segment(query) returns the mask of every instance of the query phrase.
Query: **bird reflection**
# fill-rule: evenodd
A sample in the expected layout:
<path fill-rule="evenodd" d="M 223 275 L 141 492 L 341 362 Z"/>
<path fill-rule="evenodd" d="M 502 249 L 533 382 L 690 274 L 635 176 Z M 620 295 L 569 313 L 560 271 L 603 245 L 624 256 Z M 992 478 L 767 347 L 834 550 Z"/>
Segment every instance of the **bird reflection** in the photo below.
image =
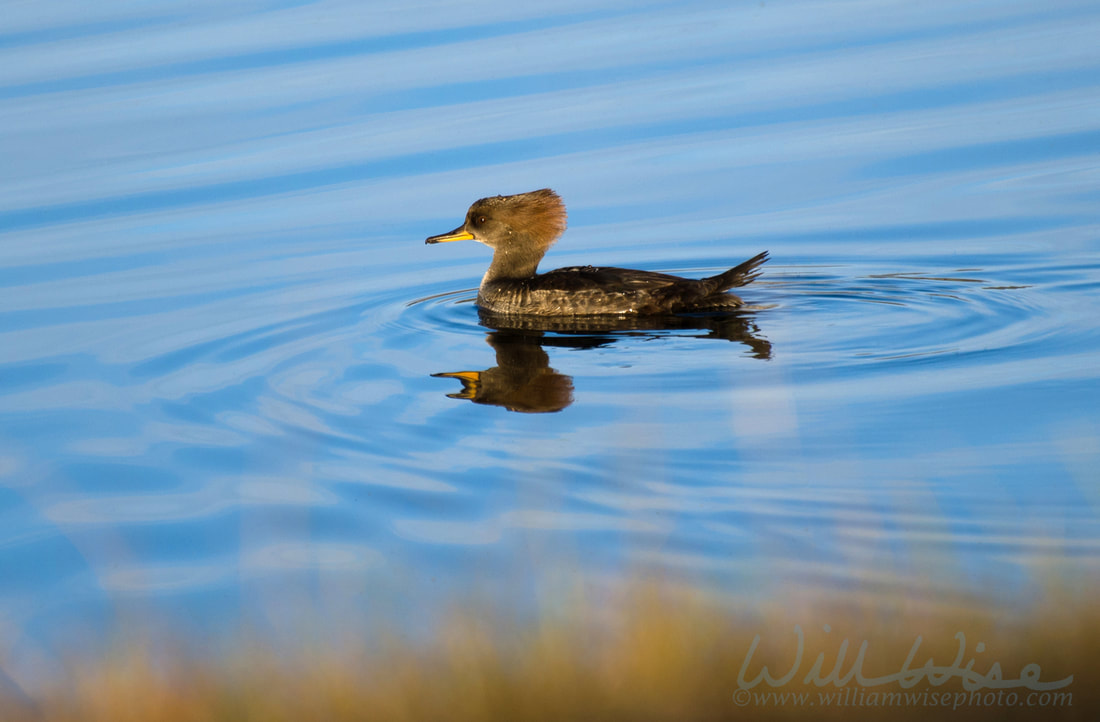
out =
<path fill-rule="evenodd" d="M 573 385 L 571 377 L 560 373 L 549 366 L 549 356 L 542 347 L 543 340 L 539 335 L 493 332 L 485 338 L 496 354 L 496 366 L 482 371 L 464 371 L 433 374 L 433 377 L 458 378 L 464 386 L 460 392 L 448 394 L 450 398 L 466 399 L 481 404 L 501 406 L 511 411 L 530 413 L 558 412 L 573 402 Z"/>
<path fill-rule="evenodd" d="M 686 334 L 690 337 L 718 339 L 743 343 L 750 349 L 752 357 L 765 360 L 770 359 L 772 351 L 770 342 L 762 337 L 752 315 L 739 313 L 680 314 L 628 317 L 604 315 L 558 317 L 554 318 L 532 316 L 495 314 L 479 308 L 480 325 L 502 332 L 545 332 L 563 334 L 602 335 L 601 346 L 623 337 L 649 336 L 657 337 L 661 331 L 699 330 L 705 333 Z M 547 345 L 560 345 L 547 340 Z"/>
<path fill-rule="evenodd" d="M 500 406 L 512 411 L 528 413 L 558 412 L 573 403 L 573 378 L 550 367 L 546 347 L 589 348 L 611 345 L 620 338 L 642 336 L 657 337 L 659 331 L 696 329 L 702 332 L 691 336 L 739 342 L 747 346 L 752 357 L 764 360 L 771 359 L 771 344 L 760 333 L 751 316 L 732 314 L 631 318 L 627 321 L 612 317 L 571 317 L 551 320 L 518 316 L 499 316 L 481 310 L 479 314 L 482 325 L 492 329 L 486 336 L 486 341 L 495 351 L 496 365 L 482 371 L 460 371 L 431 374 L 434 378 L 457 378 L 463 385 L 459 392 L 448 394 L 449 398 L 464 399 L 480 404 Z"/>

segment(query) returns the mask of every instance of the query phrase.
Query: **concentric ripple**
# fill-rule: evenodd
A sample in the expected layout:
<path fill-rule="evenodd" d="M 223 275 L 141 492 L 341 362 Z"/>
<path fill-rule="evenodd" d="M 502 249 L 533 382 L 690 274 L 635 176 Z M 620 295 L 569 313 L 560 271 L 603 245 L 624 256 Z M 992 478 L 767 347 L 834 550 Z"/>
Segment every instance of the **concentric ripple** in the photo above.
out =
<path fill-rule="evenodd" d="M 408 301 L 402 314 L 395 322 L 400 327 L 432 333 L 473 333 L 484 330 L 478 323 L 476 303 L 477 288 L 435 293 Z"/>
<path fill-rule="evenodd" d="M 772 263 L 763 277 L 741 292 L 765 335 L 769 327 L 795 323 L 800 334 L 775 353 L 793 355 L 806 364 L 845 365 L 858 361 L 896 361 L 942 355 L 987 354 L 1042 342 L 1057 334 L 1050 320 L 1050 304 L 1037 284 L 1020 283 L 1016 278 L 1028 275 L 1028 270 L 1013 269 L 1011 279 L 976 267 L 933 272 L 916 270 L 886 272 L 856 265 L 786 266 Z M 439 292 L 409 301 L 395 325 L 424 332 L 484 335 L 487 330 L 478 320 L 475 289 Z M 662 328 L 660 319 L 626 319 L 601 332 L 628 338 L 637 330 L 675 334 L 678 325 L 671 322 Z M 523 328 L 558 332 L 562 325 L 535 320 Z M 716 269 L 692 269 L 700 277 L 721 271 Z"/>
<path fill-rule="evenodd" d="M 1002 278 L 997 271 L 968 268 L 932 272 L 916 270 L 885 272 L 854 266 L 818 266 L 784 269 L 774 268 L 771 275 L 757 284 L 764 297 L 777 305 L 776 313 L 795 323 L 798 335 L 789 351 L 799 354 L 800 363 L 811 365 L 847 365 L 856 361 L 897 362 L 946 355 L 993 354 L 1039 344 L 1057 334 L 1051 322 L 1050 302 L 1040 287 Z M 784 353 L 781 343 L 776 353 Z"/>

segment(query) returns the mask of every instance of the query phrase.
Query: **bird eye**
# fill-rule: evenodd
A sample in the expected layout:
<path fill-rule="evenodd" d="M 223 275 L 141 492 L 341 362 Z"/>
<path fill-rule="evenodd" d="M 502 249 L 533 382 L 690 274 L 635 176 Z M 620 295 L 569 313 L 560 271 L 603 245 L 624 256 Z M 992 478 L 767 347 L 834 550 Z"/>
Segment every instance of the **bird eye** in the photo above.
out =
<path fill-rule="evenodd" d="M 486 217 L 483 215 L 477 217 L 476 222 L 479 225 L 484 224 L 486 221 Z"/>

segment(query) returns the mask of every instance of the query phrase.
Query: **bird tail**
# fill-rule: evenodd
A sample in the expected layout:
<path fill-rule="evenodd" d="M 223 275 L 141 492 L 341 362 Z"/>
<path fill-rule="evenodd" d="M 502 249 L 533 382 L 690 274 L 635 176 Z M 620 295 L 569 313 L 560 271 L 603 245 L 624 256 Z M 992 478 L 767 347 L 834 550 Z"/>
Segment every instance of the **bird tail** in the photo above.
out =
<path fill-rule="evenodd" d="M 759 268 L 768 258 L 768 252 L 765 251 L 723 273 L 703 280 L 714 286 L 707 293 L 720 293 L 732 288 L 746 285 L 758 277 L 761 272 Z"/>

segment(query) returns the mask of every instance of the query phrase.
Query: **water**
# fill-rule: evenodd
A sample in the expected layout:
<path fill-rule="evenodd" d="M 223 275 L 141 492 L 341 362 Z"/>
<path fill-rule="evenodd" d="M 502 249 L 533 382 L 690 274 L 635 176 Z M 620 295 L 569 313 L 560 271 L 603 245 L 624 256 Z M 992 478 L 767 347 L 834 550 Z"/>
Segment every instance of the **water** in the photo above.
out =
<path fill-rule="evenodd" d="M 979 592 L 1008 603 L 1039 595 L 1049 579 L 1095 578 L 1100 554 L 1097 483 L 1100 466 L 1100 10 L 1092 3 L 556 3 L 552 8 L 519 4 L 67 3 L 6 5 L 0 32 L 0 642 L 6 674 L 23 684 L 122 619 L 206 641 L 232 630 L 327 622 L 338 628 L 423 619 L 477 595 L 514 610 L 538 603 L 546 579 L 613 579 L 652 573 L 761 603 L 791 587 L 941 600 Z M 770 249 L 764 276 L 742 293 L 758 310 L 743 317 L 660 328 L 496 332 L 480 324 L 474 299 L 489 253 L 478 244 L 423 245 L 423 238 L 455 227 L 476 197 L 554 187 L 570 207 L 570 228 L 542 268 L 593 263 L 705 276 Z"/>

